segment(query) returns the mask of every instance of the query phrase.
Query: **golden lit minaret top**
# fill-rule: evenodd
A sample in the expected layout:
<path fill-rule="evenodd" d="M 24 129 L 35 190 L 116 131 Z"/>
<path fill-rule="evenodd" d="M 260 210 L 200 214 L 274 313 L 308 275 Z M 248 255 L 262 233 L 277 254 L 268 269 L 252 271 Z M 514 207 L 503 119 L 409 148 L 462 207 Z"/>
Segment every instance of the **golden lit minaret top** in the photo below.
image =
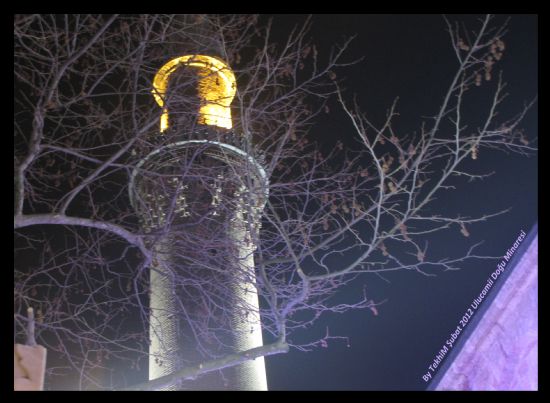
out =
<path fill-rule="evenodd" d="M 232 128 L 231 110 L 230 105 L 236 93 L 236 82 L 234 74 L 230 67 L 220 59 L 205 55 L 186 55 L 172 59 L 159 69 L 153 80 L 153 94 L 157 103 L 163 108 L 160 124 L 160 131 L 164 132 L 169 126 L 168 109 L 165 103 L 165 98 L 170 76 L 174 72 L 180 67 L 188 66 L 198 68 L 199 81 L 198 92 L 201 101 L 198 124 L 217 126 L 228 129 Z"/>

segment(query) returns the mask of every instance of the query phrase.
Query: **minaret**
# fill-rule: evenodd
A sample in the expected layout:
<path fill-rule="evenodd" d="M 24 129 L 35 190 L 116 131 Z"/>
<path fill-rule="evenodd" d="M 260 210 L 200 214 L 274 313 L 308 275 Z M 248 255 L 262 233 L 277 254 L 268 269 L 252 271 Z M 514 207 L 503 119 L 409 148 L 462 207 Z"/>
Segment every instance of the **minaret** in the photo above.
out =
<path fill-rule="evenodd" d="M 140 217 L 144 231 L 159 235 L 154 244 L 155 258 L 150 271 L 150 348 L 149 379 L 154 379 L 203 360 L 198 350 L 208 350 L 206 341 L 189 325 L 192 312 L 200 311 L 203 291 L 212 290 L 212 298 L 220 297 L 220 311 L 226 314 L 224 329 L 204 330 L 217 340 L 212 356 L 246 350 L 263 345 L 254 268 L 254 242 L 259 226 L 260 216 L 267 198 L 267 178 L 263 168 L 246 149 L 242 135 L 234 133 L 230 105 L 236 91 L 235 77 L 229 66 L 222 60 L 210 55 L 191 54 L 177 57 L 166 62 L 158 71 L 153 82 L 153 96 L 162 110 L 159 138 L 171 139 L 143 158 L 132 173 L 129 189 L 132 206 Z M 207 389 L 252 390 L 267 390 L 264 358 L 257 359 L 169 388 L 173 390 Z M 177 88 L 171 88 L 171 78 L 182 69 L 193 72 L 197 79 L 196 92 L 200 102 L 195 127 L 184 128 L 171 117 L 178 112 L 177 105 L 169 102 Z M 199 239 L 204 236 L 205 246 L 225 256 L 222 263 L 214 257 L 208 262 L 193 261 L 198 249 L 186 245 L 178 230 Z M 215 295 L 217 286 L 224 295 Z M 211 312 L 202 312 L 207 317 Z M 200 282 L 205 288 L 197 287 Z"/>

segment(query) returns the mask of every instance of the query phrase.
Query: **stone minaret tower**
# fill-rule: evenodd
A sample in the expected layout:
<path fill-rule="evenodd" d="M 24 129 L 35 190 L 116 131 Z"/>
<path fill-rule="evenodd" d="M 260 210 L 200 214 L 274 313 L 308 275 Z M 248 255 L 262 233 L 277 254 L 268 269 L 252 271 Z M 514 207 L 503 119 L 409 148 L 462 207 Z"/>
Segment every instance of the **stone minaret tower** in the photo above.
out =
<path fill-rule="evenodd" d="M 260 217 L 267 197 L 267 179 L 263 168 L 250 153 L 242 135 L 234 132 L 230 106 L 236 91 L 236 79 L 230 67 L 218 57 L 201 53 L 182 55 L 167 61 L 158 71 L 153 81 L 153 94 L 162 111 L 159 138 L 163 138 L 162 144 L 142 159 L 132 174 L 129 188 L 132 205 L 140 217 L 144 230 L 152 234 L 156 256 L 150 271 L 150 350 L 149 379 L 155 379 L 186 366 L 201 362 L 205 356 L 214 357 L 262 346 L 262 337 L 253 256 Z M 193 382 L 187 381 L 169 388 L 175 390 L 267 390 L 264 358 L 258 358 L 231 368 L 205 375 Z M 170 100 L 190 96 L 178 92 L 178 86 L 173 84 L 181 72 L 194 77 L 196 83 L 194 96 L 199 97 L 194 122 L 186 127 L 177 117 L 179 104 Z M 201 311 L 205 306 L 216 307 L 217 311 Z M 202 319 L 205 324 L 204 329 L 197 325 Z M 219 322 L 216 312 L 224 317 Z M 206 257 L 211 250 L 212 260 Z"/>

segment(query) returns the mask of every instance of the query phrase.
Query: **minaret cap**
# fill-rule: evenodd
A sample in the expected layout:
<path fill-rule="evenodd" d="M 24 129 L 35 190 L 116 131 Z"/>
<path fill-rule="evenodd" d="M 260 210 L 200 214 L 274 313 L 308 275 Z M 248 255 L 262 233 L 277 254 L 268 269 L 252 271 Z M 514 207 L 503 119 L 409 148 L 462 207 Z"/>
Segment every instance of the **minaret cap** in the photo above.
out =
<path fill-rule="evenodd" d="M 232 129 L 232 123 L 230 105 L 236 93 L 236 80 L 233 71 L 225 62 L 215 57 L 204 55 L 186 55 L 172 59 L 159 69 L 154 78 L 152 91 L 156 101 L 163 109 L 160 125 L 160 132 L 165 131 L 168 127 L 168 109 L 165 105 L 165 99 L 170 75 L 182 66 L 198 67 L 200 77 L 198 88 L 201 105 L 199 111 L 199 123 L 216 126 L 228 129 Z"/>

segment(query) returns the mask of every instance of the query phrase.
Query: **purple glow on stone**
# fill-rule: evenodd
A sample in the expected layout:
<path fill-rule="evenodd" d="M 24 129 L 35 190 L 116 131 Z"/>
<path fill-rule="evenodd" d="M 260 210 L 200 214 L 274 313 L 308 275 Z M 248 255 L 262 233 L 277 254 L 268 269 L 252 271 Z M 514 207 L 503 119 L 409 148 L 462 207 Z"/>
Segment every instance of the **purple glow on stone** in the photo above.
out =
<path fill-rule="evenodd" d="M 437 386 L 435 390 L 498 390 L 505 391 L 538 390 L 538 234 L 537 234 L 492 303 L 479 323 Z"/>

